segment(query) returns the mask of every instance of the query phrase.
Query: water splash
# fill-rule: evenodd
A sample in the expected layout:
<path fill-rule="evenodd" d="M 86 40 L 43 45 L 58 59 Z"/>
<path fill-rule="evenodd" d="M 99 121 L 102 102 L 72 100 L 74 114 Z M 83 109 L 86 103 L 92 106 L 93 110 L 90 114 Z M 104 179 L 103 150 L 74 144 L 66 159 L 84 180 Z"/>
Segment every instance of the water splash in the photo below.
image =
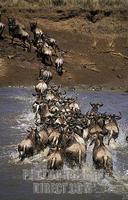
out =
<path fill-rule="evenodd" d="M 78 167 L 71 169 L 66 163 L 61 171 L 60 176 L 56 179 L 56 172 L 52 171 L 49 177 L 49 180 L 62 180 L 67 181 L 63 176 L 66 171 L 68 171 L 73 174 L 73 173 L 77 174 L 77 179 L 79 180 L 84 177 L 84 182 L 92 183 L 96 184 L 96 188 L 102 188 L 104 192 L 126 193 L 128 188 L 128 162 L 126 159 L 128 155 L 127 142 L 126 144 L 125 138 L 128 133 L 128 99 L 128 95 L 122 95 L 121 93 L 101 92 L 94 92 L 92 93 L 79 90 L 73 92 L 69 90 L 67 94 L 73 97 L 78 93 L 77 97 L 81 107 L 83 114 L 89 110 L 89 102 L 93 101 L 97 102 L 98 101 L 104 103 L 104 108 L 100 111 L 104 112 L 109 110 L 110 113 L 118 113 L 120 110 L 122 113 L 122 118 L 119 122 L 120 133 L 116 143 L 112 141 L 110 147 L 113 154 L 114 173 L 115 179 L 113 179 L 107 176 L 103 179 L 103 170 L 98 171 L 93 167 L 92 162 L 92 148 L 89 149 L 87 155 L 87 162 L 85 163 L 80 172 Z M 1 139 L 4 139 L 5 143 L 3 142 L 2 147 L 0 144 L 0 160 L 8 160 L 9 165 L 14 165 L 21 166 L 23 169 L 26 165 L 29 169 L 33 166 L 39 169 L 45 169 L 47 164 L 45 156 L 46 152 L 41 152 L 38 154 L 24 160 L 24 162 L 20 162 L 18 156 L 17 147 L 17 143 L 21 141 L 26 134 L 26 130 L 33 124 L 34 115 L 32 112 L 31 105 L 34 99 L 30 98 L 32 91 L 28 89 L 11 88 L 7 89 L 2 89 L 2 98 L 3 106 L 1 109 L 1 117 L 5 111 L 5 113 L 2 119 L 3 125 L 2 130 L 5 133 L 1 135 Z M 47 177 L 40 177 L 39 180 L 45 180 Z M 68 181 L 76 181 L 74 180 L 67 180 Z M 92 191 L 94 189 L 92 186 Z M 9 104 L 9 108 L 7 107 Z"/>

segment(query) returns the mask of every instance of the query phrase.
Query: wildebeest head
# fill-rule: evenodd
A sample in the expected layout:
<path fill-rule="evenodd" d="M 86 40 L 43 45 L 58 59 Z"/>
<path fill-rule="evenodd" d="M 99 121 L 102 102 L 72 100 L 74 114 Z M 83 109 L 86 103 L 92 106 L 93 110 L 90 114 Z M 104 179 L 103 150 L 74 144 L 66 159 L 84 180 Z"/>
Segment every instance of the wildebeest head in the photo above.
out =
<path fill-rule="evenodd" d="M 111 114 L 107 116 L 105 122 L 107 123 L 112 122 L 116 123 L 116 120 L 120 120 L 122 117 L 121 111 L 120 113 L 119 111 L 119 115 L 113 114 L 114 115 Z"/>
<path fill-rule="evenodd" d="M 10 28 L 16 26 L 16 19 L 13 17 L 8 17 L 8 25 Z"/>
<path fill-rule="evenodd" d="M 122 116 L 121 112 L 119 112 L 119 115 L 113 114 L 111 117 L 114 119 L 119 120 L 123 117 Z"/>
<path fill-rule="evenodd" d="M 11 17 L 9 17 L 8 20 L 8 25 L 16 25 L 16 21 L 15 18 Z"/>
<path fill-rule="evenodd" d="M 28 138 L 34 143 L 38 143 L 36 142 L 40 139 L 39 136 L 37 129 L 37 127 L 35 126 L 33 127 L 29 127 L 31 128 L 27 130 L 28 133 L 27 138 Z"/>
<path fill-rule="evenodd" d="M 91 103 L 89 104 L 93 107 L 91 108 L 98 108 L 103 106 L 103 104 L 101 103 Z"/>
<path fill-rule="evenodd" d="M 30 24 L 30 28 L 32 32 L 37 28 L 37 22 L 31 22 Z"/>
<path fill-rule="evenodd" d="M 104 145 L 103 142 L 103 135 L 102 134 L 96 133 L 93 137 L 90 144 L 88 145 L 90 146 L 95 143 L 96 146 L 98 146 L 102 144 L 103 145 Z"/>
<path fill-rule="evenodd" d="M 90 104 L 92 108 L 90 112 L 90 113 L 97 114 L 98 113 L 98 109 L 104 105 L 101 103 L 90 103 Z"/>
<path fill-rule="evenodd" d="M 9 33 L 13 31 L 14 31 L 14 30 L 16 26 L 16 22 L 15 18 L 8 18 L 8 25 Z"/>

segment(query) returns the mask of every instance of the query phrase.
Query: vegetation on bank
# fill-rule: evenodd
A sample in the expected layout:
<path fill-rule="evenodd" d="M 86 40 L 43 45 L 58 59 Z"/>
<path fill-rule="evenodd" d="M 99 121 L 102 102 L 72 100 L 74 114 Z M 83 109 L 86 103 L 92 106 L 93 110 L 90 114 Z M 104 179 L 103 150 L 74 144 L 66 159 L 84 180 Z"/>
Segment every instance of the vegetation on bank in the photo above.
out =
<path fill-rule="evenodd" d="M 124 7 L 128 6 L 128 1 L 126 0 L 35 0 L 1 0 L 0 3 L 0 7 L 11 7 L 28 8 L 34 8 L 34 9 L 42 7 L 43 8 L 47 8 L 62 7 L 67 8 L 76 7 L 80 8 L 95 9 L 112 8 L 110 9 L 119 8 L 126 8 Z"/>

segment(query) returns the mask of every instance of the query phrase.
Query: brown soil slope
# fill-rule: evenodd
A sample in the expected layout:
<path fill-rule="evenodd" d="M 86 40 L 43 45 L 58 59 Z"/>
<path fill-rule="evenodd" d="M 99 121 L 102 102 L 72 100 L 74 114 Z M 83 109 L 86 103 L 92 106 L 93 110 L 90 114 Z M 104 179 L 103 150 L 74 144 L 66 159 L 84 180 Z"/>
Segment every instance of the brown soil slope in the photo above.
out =
<path fill-rule="evenodd" d="M 18 19 L 18 21 L 25 25 L 26 29 L 30 32 L 29 22 L 35 20 L 37 21 L 42 30 L 52 37 L 56 39 L 61 49 L 65 52 L 64 56 L 65 60 L 64 69 L 64 73 L 62 77 L 59 77 L 52 66 L 51 69 L 54 74 L 54 83 L 61 84 L 64 86 L 70 86 L 83 85 L 87 88 L 102 89 L 117 89 L 128 90 L 128 22 L 127 18 L 128 14 L 127 9 L 111 11 L 113 10 L 102 10 L 93 12 L 89 10 L 79 9 L 60 9 L 42 9 L 38 10 L 26 9 L 15 9 L 9 8 L 7 9 L 3 9 L 4 12 L 2 21 L 7 25 L 7 17 L 14 16 Z M 35 49 L 33 48 L 31 53 L 23 51 L 19 41 L 15 41 L 15 45 L 13 47 L 10 43 L 10 39 L 8 35 L 7 26 L 6 28 L 5 36 L 4 40 L 0 40 L 0 86 L 7 86 L 11 85 L 20 86 L 31 86 L 36 82 L 39 68 L 42 64 L 41 61 L 36 58 Z"/>

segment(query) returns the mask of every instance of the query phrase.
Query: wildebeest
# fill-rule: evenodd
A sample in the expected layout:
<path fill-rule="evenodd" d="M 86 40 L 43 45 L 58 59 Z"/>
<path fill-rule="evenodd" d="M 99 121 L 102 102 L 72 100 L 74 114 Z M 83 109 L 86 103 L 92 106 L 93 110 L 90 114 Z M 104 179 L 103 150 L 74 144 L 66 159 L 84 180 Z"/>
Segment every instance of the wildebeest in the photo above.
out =
<path fill-rule="evenodd" d="M 115 140 L 118 138 L 119 132 L 119 128 L 117 123 L 118 122 L 116 121 L 121 119 L 121 112 L 120 115 L 114 115 L 116 114 L 110 115 L 109 114 L 105 121 L 105 128 L 108 134 L 108 146 L 112 138 Z"/>
<path fill-rule="evenodd" d="M 16 22 L 15 18 L 8 18 L 8 24 L 9 34 L 11 35 L 12 39 L 12 45 L 15 38 L 16 38 L 22 41 L 24 46 L 24 50 L 26 47 L 30 50 L 28 51 L 31 51 L 31 40 L 29 34 L 18 24 L 16 24 Z M 29 44 L 29 46 L 26 45 Z"/>
<path fill-rule="evenodd" d="M 52 47 L 56 54 L 57 50 L 59 51 L 60 50 L 58 45 L 55 39 L 53 38 L 51 38 L 46 35 L 42 36 L 44 37 L 44 41 L 51 47 Z"/>
<path fill-rule="evenodd" d="M 95 115 L 99 113 L 98 112 L 99 108 L 103 106 L 103 104 L 99 103 L 90 103 L 90 104 L 92 108 L 90 112 L 91 115 Z"/>
<path fill-rule="evenodd" d="M 48 135 L 46 130 L 44 129 L 43 129 L 39 131 L 38 136 L 39 136 L 38 140 L 38 144 L 40 149 L 44 149 L 46 146 L 48 142 Z"/>
<path fill-rule="evenodd" d="M 39 28 L 37 26 L 37 22 L 31 22 L 30 25 L 30 29 L 33 34 L 34 38 L 34 45 L 38 39 L 42 37 L 43 33 L 43 31 Z"/>
<path fill-rule="evenodd" d="M 58 145 L 61 139 L 61 134 L 55 127 L 53 130 L 49 135 L 48 139 L 51 145 L 54 145 L 52 146 Z"/>
<path fill-rule="evenodd" d="M 41 79 L 37 82 L 39 83 L 35 86 L 35 92 L 36 90 L 37 94 L 41 95 L 46 91 L 48 87 L 46 83 Z"/>
<path fill-rule="evenodd" d="M 57 73 L 61 76 L 63 73 L 63 66 L 64 60 L 62 56 L 60 57 L 58 57 L 55 61 L 55 65 Z"/>
<path fill-rule="evenodd" d="M 74 162 L 75 163 L 79 165 L 80 168 L 82 164 L 82 163 L 86 158 L 86 149 L 87 147 L 84 140 L 82 140 L 84 139 L 75 133 L 70 135 L 70 134 L 66 136 L 67 138 L 65 139 L 65 135 L 63 140 L 67 140 L 66 141 L 65 145 L 64 143 L 65 148 L 64 153 L 67 159 L 72 166 L 74 166 Z"/>
<path fill-rule="evenodd" d="M 37 47 L 37 53 L 38 57 L 40 57 L 41 58 L 43 63 L 46 65 L 50 65 L 50 67 L 53 63 L 52 56 L 53 52 L 52 54 L 52 49 L 46 42 L 42 42 L 44 43 L 38 46 Z"/>
<path fill-rule="evenodd" d="M 49 170 L 53 170 L 51 169 L 56 170 L 61 169 L 63 166 L 63 159 L 62 155 L 61 150 L 59 147 L 59 146 L 56 147 L 51 149 L 48 156 L 47 167 L 48 170 L 46 176 L 48 176 Z"/>
<path fill-rule="evenodd" d="M 39 77 L 43 79 L 47 84 L 52 80 L 53 76 L 52 77 L 52 72 L 47 70 L 41 69 L 40 68 L 40 72 Z"/>
<path fill-rule="evenodd" d="M 91 140 L 93 141 L 89 144 L 92 145 L 94 141 L 95 144 L 93 150 L 93 161 L 96 169 L 103 169 L 111 176 L 112 176 L 113 164 L 112 159 L 112 155 L 111 153 L 104 144 L 103 141 L 103 136 L 99 134 L 98 134 L 96 138 L 93 140 Z"/>
<path fill-rule="evenodd" d="M 0 38 L 2 38 L 2 35 L 5 28 L 5 24 L 1 22 L 1 18 L 2 14 L 0 11 Z"/>
<path fill-rule="evenodd" d="M 50 90 L 50 91 L 47 92 L 45 99 L 48 101 L 59 101 L 59 97 L 55 94 L 54 93 L 54 92 Z"/>
<path fill-rule="evenodd" d="M 38 136 L 37 129 L 30 128 L 32 129 L 29 131 L 29 133 L 25 139 L 20 142 L 22 143 L 18 144 L 19 159 L 20 158 L 22 160 L 27 157 L 33 156 L 34 152 L 35 148 L 36 149 L 39 137 Z"/>
<path fill-rule="evenodd" d="M 36 116 L 35 114 L 35 119 L 36 123 L 40 124 L 44 123 L 44 120 L 48 119 L 48 118 L 53 116 L 52 112 L 51 114 L 48 106 L 46 103 L 41 102 L 37 107 Z"/>
<path fill-rule="evenodd" d="M 98 121 L 98 116 L 93 115 L 89 115 L 89 117 L 87 114 L 87 125 L 85 129 L 84 128 L 83 136 L 85 140 L 91 139 L 95 137 L 97 134 L 102 133 L 103 129 L 99 126 Z"/>

